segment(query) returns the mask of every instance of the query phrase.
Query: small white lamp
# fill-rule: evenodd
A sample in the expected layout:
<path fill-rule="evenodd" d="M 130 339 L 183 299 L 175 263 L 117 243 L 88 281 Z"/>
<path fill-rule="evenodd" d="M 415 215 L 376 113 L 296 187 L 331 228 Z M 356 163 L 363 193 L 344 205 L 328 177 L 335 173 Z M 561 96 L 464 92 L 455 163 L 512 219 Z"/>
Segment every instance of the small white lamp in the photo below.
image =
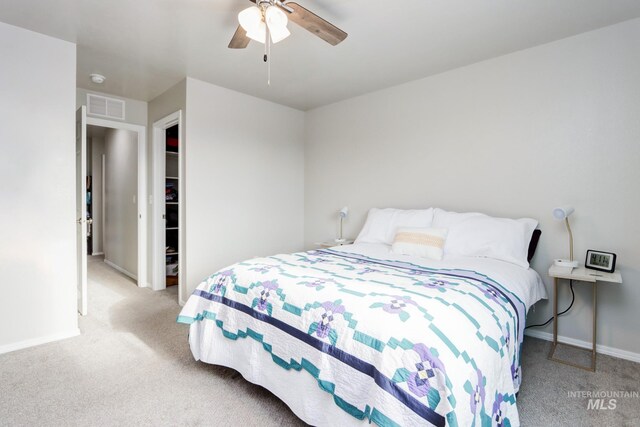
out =
<path fill-rule="evenodd" d="M 560 221 L 564 220 L 569 234 L 570 252 L 570 260 L 562 259 L 558 259 L 554 260 L 554 264 L 558 266 L 575 268 L 579 265 L 578 261 L 575 261 L 573 255 L 573 237 L 568 218 L 574 211 L 574 208 L 570 206 L 565 206 L 561 207 L 558 207 L 553 210 L 553 215 L 555 219 Z"/>
<path fill-rule="evenodd" d="M 339 212 L 340 224 L 339 233 L 339 237 L 335 239 L 336 244 L 337 243 L 343 243 L 347 240 L 343 237 L 343 221 L 348 215 L 349 209 L 345 205 Z"/>

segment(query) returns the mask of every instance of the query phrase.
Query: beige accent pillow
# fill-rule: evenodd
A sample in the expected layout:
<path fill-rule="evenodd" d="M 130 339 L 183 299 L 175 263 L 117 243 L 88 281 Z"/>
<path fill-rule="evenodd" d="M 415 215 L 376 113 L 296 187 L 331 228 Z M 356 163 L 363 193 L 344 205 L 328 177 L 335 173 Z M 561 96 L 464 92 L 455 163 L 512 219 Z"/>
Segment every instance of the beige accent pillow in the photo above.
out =
<path fill-rule="evenodd" d="M 448 230 L 445 228 L 407 228 L 403 227 L 397 229 L 392 246 L 392 252 L 398 254 L 414 256 L 437 260 L 441 260 L 443 256 L 444 248 Z"/>

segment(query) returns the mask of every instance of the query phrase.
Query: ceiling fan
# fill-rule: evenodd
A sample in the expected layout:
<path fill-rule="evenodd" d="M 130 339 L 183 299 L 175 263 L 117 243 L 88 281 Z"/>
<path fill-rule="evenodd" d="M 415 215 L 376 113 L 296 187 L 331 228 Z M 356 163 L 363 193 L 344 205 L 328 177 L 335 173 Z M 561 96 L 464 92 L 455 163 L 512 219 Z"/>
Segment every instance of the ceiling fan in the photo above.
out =
<path fill-rule="evenodd" d="M 294 2 L 285 3 L 280 0 L 249 0 L 256 4 L 240 12 L 238 16 L 239 25 L 228 46 L 232 49 L 239 49 L 246 48 L 251 40 L 266 44 L 276 43 L 291 35 L 287 27 L 288 20 L 292 21 L 333 46 L 337 45 L 347 37 L 347 33 L 298 4 Z"/>

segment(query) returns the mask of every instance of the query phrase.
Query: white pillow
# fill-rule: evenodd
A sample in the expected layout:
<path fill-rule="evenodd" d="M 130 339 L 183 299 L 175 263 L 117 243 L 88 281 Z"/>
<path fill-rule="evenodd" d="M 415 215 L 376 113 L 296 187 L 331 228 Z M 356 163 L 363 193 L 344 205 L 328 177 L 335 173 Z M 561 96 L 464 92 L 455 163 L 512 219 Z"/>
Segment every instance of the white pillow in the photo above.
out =
<path fill-rule="evenodd" d="M 478 213 L 462 213 L 448 212 L 437 208 L 434 215 L 433 227 L 448 228 L 448 234 L 444 250 L 445 256 L 456 255 L 493 258 L 509 262 L 529 269 L 529 264 L 527 259 L 529 243 L 533 232 L 538 224 L 536 220 L 528 218 L 517 219 L 497 218 Z"/>
<path fill-rule="evenodd" d="M 460 213 L 448 211 L 438 208 L 434 209 L 433 219 L 432 223 L 433 227 L 448 228 L 456 225 L 463 221 L 473 217 L 486 216 L 481 213 L 472 212 L 466 213 Z"/>
<path fill-rule="evenodd" d="M 406 227 L 423 228 L 430 227 L 433 219 L 433 209 L 409 210 L 405 210 L 389 208 L 382 209 L 378 208 L 370 209 L 364 226 L 354 243 L 384 243 L 388 245 L 392 244 L 398 227 Z"/>
<path fill-rule="evenodd" d="M 392 252 L 398 254 L 408 255 L 438 260 L 442 259 L 447 233 L 447 229 L 441 228 L 410 228 L 402 227 L 397 230 L 392 247 Z"/>

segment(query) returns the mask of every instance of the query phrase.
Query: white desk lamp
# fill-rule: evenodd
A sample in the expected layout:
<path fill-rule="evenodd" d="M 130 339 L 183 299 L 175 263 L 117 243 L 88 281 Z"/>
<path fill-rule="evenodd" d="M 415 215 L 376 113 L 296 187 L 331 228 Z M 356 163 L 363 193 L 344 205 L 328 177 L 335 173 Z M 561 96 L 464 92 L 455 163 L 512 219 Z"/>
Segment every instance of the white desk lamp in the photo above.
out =
<path fill-rule="evenodd" d="M 348 211 L 349 213 L 348 207 L 344 206 L 339 212 L 340 224 L 339 233 L 339 237 L 335 239 L 336 244 L 337 243 L 342 243 L 346 242 L 346 240 L 343 236 L 343 221 L 348 215 Z"/>
<path fill-rule="evenodd" d="M 573 237 L 568 218 L 574 211 L 574 208 L 569 206 L 565 206 L 561 207 L 558 207 L 553 210 L 553 215 L 555 219 L 560 221 L 564 220 L 569 234 L 570 252 L 570 260 L 562 259 L 557 259 L 553 261 L 556 266 L 566 267 L 577 268 L 579 264 L 578 261 L 575 261 L 573 255 Z"/>

